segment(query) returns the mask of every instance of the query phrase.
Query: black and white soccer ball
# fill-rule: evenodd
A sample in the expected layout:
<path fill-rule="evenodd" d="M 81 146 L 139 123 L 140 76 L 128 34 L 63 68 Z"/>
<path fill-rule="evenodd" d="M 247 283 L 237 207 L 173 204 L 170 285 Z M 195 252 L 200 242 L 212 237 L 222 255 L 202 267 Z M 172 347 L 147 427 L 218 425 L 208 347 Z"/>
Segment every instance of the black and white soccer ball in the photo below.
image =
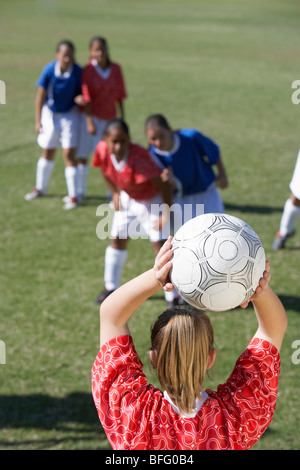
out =
<path fill-rule="evenodd" d="M 213 311 L 224 311 L 233 309 L 249 299 L 254 292 L 265 269 L 265 251 L 258 236 L 250 226 L 240 219 L 231 215 L 218 213 L 210 213 L 193 218 L 180 227 L 175 234 L 172 241 L 173 256 L 170 277 L 174 287 L 184 300 L 198 309 Z"/>

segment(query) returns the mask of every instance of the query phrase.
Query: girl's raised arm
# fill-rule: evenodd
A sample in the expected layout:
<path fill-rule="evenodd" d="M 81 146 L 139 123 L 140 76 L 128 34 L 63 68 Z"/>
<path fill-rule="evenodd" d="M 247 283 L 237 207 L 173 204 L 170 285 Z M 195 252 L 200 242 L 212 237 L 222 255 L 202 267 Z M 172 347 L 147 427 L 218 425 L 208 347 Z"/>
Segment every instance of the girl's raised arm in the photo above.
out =
<path fill-rule="evenodd" d="M 168 282 L 168 276 L 171 266 L 171 258 L 173 254 L 171 247 L 171 236 L 164 244 L 157 256 L 153 268 L 136 277 L 120 287 L 105 299 L 100 308 L 100 347 L 108 341 L 118 336 L 126 335 L 130 334 L 128 324 L 128 320 L 139 307 L 152 295 L 163 287 L 168 290 L 174 289 L 172 284 Z"/>
<path fill-rule="evenodd" d="M 266 263 L 266 269 L 261 279 L 254 295 L 246 303 L 241 305 L 241 307 L 245 308 L 250 300 L 253 304 L 258 322 L 258 328 L 254 336 L 263 339 L 265 339 L 271 343 L 280 351 L 282 342 L 287 326 L 287 318 L 285 310 L 280 300 L 270 287 L 269 284 L 270 276 L 269 272 L 270 268 L 269 262 Z"/>

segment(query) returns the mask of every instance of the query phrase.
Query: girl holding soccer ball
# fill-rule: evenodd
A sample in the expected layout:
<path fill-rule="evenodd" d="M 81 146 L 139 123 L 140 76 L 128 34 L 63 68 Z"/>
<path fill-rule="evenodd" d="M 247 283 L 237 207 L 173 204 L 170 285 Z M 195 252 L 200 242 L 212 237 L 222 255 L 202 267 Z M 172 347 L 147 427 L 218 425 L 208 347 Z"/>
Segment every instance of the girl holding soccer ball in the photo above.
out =
<path fill-rule="evenodd" d="M 279 299 L 269 286 L 269 263 L 254 294 L 250 299 L 254 307 L 259 327 L 243 353 L 237 360 L 232 373 L 226 382 L 218 387 L 217 391 L 203 390 L 202 386 L 206 371 L 212 367 L 216 356 L 212 326 L 207 315 L 188 306 L 178 306 L 167 310 L 159 316 L 152 329 L 151 338 L 150 360 L 156 372 L 163 391 L 149 384 L 143 372 L 143 366 L 137 354 L 127 322 L 137 309 L 151 296 L 162 288 L 169 290 L 173 288 L 169 278 L 172 254 L 171 236 L 164 244 L 156 258 L 154 267 L 120 287 L 103 302 L 100 309 L 100 350 L 95 360 L 92 371 L 92 393 L 101 422 L 113 449 L 152 450 L 187 450 L 250 449 L 260 438 L 272 420 L 275 409 L 280 368 L 279 352 L 287 324 L 286 313 Z M 248 302 L 241 306 L 247 308 Z"/>

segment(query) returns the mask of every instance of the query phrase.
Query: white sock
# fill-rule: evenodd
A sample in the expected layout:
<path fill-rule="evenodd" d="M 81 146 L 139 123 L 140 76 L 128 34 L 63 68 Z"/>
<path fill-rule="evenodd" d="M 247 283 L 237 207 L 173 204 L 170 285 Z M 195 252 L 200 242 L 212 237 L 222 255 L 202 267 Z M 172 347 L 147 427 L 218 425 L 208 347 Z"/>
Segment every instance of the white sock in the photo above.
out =
<path fill-rule="evenodd" d="M 115 290 L 120 286 L 123 267 L 127 258 L 127 254 L 128 254 L 127 250 L 122 250 L 116 249 L 108 245 L 105 252 L 105 261 L 104 280 L 105 288 L 108 290 Z"/>
<path fill-rule="evenodd" d="M 67 166 L 65 169 L 65 176 L 67 187 L 68 192 L 68 196 L 71 198 L 77 197 L 77 167 L 75 166 Z"/>
<path fill-rule="evenodd" d="M 179 297 L 179 295 L 175 289 L 171 290 L 173 291 L 164 291 L 165 293 L 165 299 L 167 302 L 171 302 L 177 298 Z"/>
<path fill-rule="evenodd" d="M 295 206 L 292 202 L 290 198 L 286 201 L 284 208 L 280 224 L 280 228 L 279 231 L 282 236 L 285 236 L 290 233 L 295 229 L 296 221 L 300 214 L 300 207 Z"/>
<path fill-rule="evenodd" d="M 80 195 L 84 196 L 86 193 L 86 185 L 87 177 L 89 169 L 89 166 L 86 164 L 79 163 L 77 167 L 78 173 L 78 195 Z"/>
<path fill-rule="evenodd" d="M 37 163 L 36 174 L 36 188 L 44 194 L 46 194 L 48 189 L 48 186 L 50 179 L 54 166 L 54 161 L 52 160 L 48 160 L 45 158 L 41 156 L 38 161 Z"/>

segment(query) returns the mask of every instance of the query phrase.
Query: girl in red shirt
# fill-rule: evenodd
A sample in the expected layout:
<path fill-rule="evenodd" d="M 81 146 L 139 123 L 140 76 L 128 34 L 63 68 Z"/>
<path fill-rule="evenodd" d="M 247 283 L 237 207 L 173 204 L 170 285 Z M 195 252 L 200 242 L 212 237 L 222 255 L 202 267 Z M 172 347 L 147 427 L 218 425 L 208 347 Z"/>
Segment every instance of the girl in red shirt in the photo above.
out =
<path fill-rule="evenodd" d="M 251 298 L 258 321 L 258 329 L 243 354 L 239 357 L 231 374 L 226 383 L 218 386 L 217 391 L 201 389 L 206 370 L 212 367 L 216 354 L 213 344 L 213 331 L 209 318 L 205 313 L 187 306 L 179 306 L 166 310 L 157 320 L 152 330 L 150 358 L 164 392 L 148 383 L 143 372 L 143 366 L 136 352 L 128 326 L 128 321 L 141 304 L 163 287 L 167 290 L 174 289 L 168 278 L 173 254 L 170 236 L 156 257 L 154 267 L 120 287 L 103 302 L 100 309 L 100 350 L 92 368 L 92 393 L 101 422 L 113 449 L 152 450 L 221 450 L 250 449 L 258 440 L 271 422 L 275 410 L 280 364 L 279 352 L 287 324 L 285 311 L 279 299 L 269 286 L 269 262 L 254 294 Z M 240 307 L 247 307 L 248 301 Z"/>
<path fill-rule="evenodd" d="M 130 141 L 129 130 L 127 125 L 122 119 L 116 118 L 109 121 L 104 129 L 103 140 L 97 145 L 91 166 L 99 167 L 108 189 L 111 194 L 114 207 L 114 213 L 110 235 L 111 241 L 105 252 L 104 291 L 95 299 L 96 303 L 100 303 L 113 291 L 119 287 L 123 267 L 127 257 L 127 245 L 130 238 L 148 237 L 157 253 L 169 234 L 169 210 L 172 200 L 170 184 L 161 180 L 161 169 L 154 163 L 146 149 Z M 99 238 L 106 238 L 108 233 L 101 234 L 98 233 Z"/>
<path fill-rule="evenodd" d="M 102 138 L 103 131 L 107 122 L 118 115 L 123 119 L 124 117 L 124 106 L 123 102 L 127 95 L 123 73 L 120 65 L 111 61 L 108 50 L 107 42 L 105 38 L 96 36 L 90 40 L 89 48 L 90 58 L 89 62 L 83 70 L 82 77 L 82 95 L 77 104 L 84 104 L 84 111 L 81 115 L 81 119 L 79 139 L 79 144 L 77 149 L 78 165 L 78 192 L 84 198 L 86 191 L 86 182 L 88 169 L 87 160 L 89 156 L 95 149 L 97 144 Z"/>

